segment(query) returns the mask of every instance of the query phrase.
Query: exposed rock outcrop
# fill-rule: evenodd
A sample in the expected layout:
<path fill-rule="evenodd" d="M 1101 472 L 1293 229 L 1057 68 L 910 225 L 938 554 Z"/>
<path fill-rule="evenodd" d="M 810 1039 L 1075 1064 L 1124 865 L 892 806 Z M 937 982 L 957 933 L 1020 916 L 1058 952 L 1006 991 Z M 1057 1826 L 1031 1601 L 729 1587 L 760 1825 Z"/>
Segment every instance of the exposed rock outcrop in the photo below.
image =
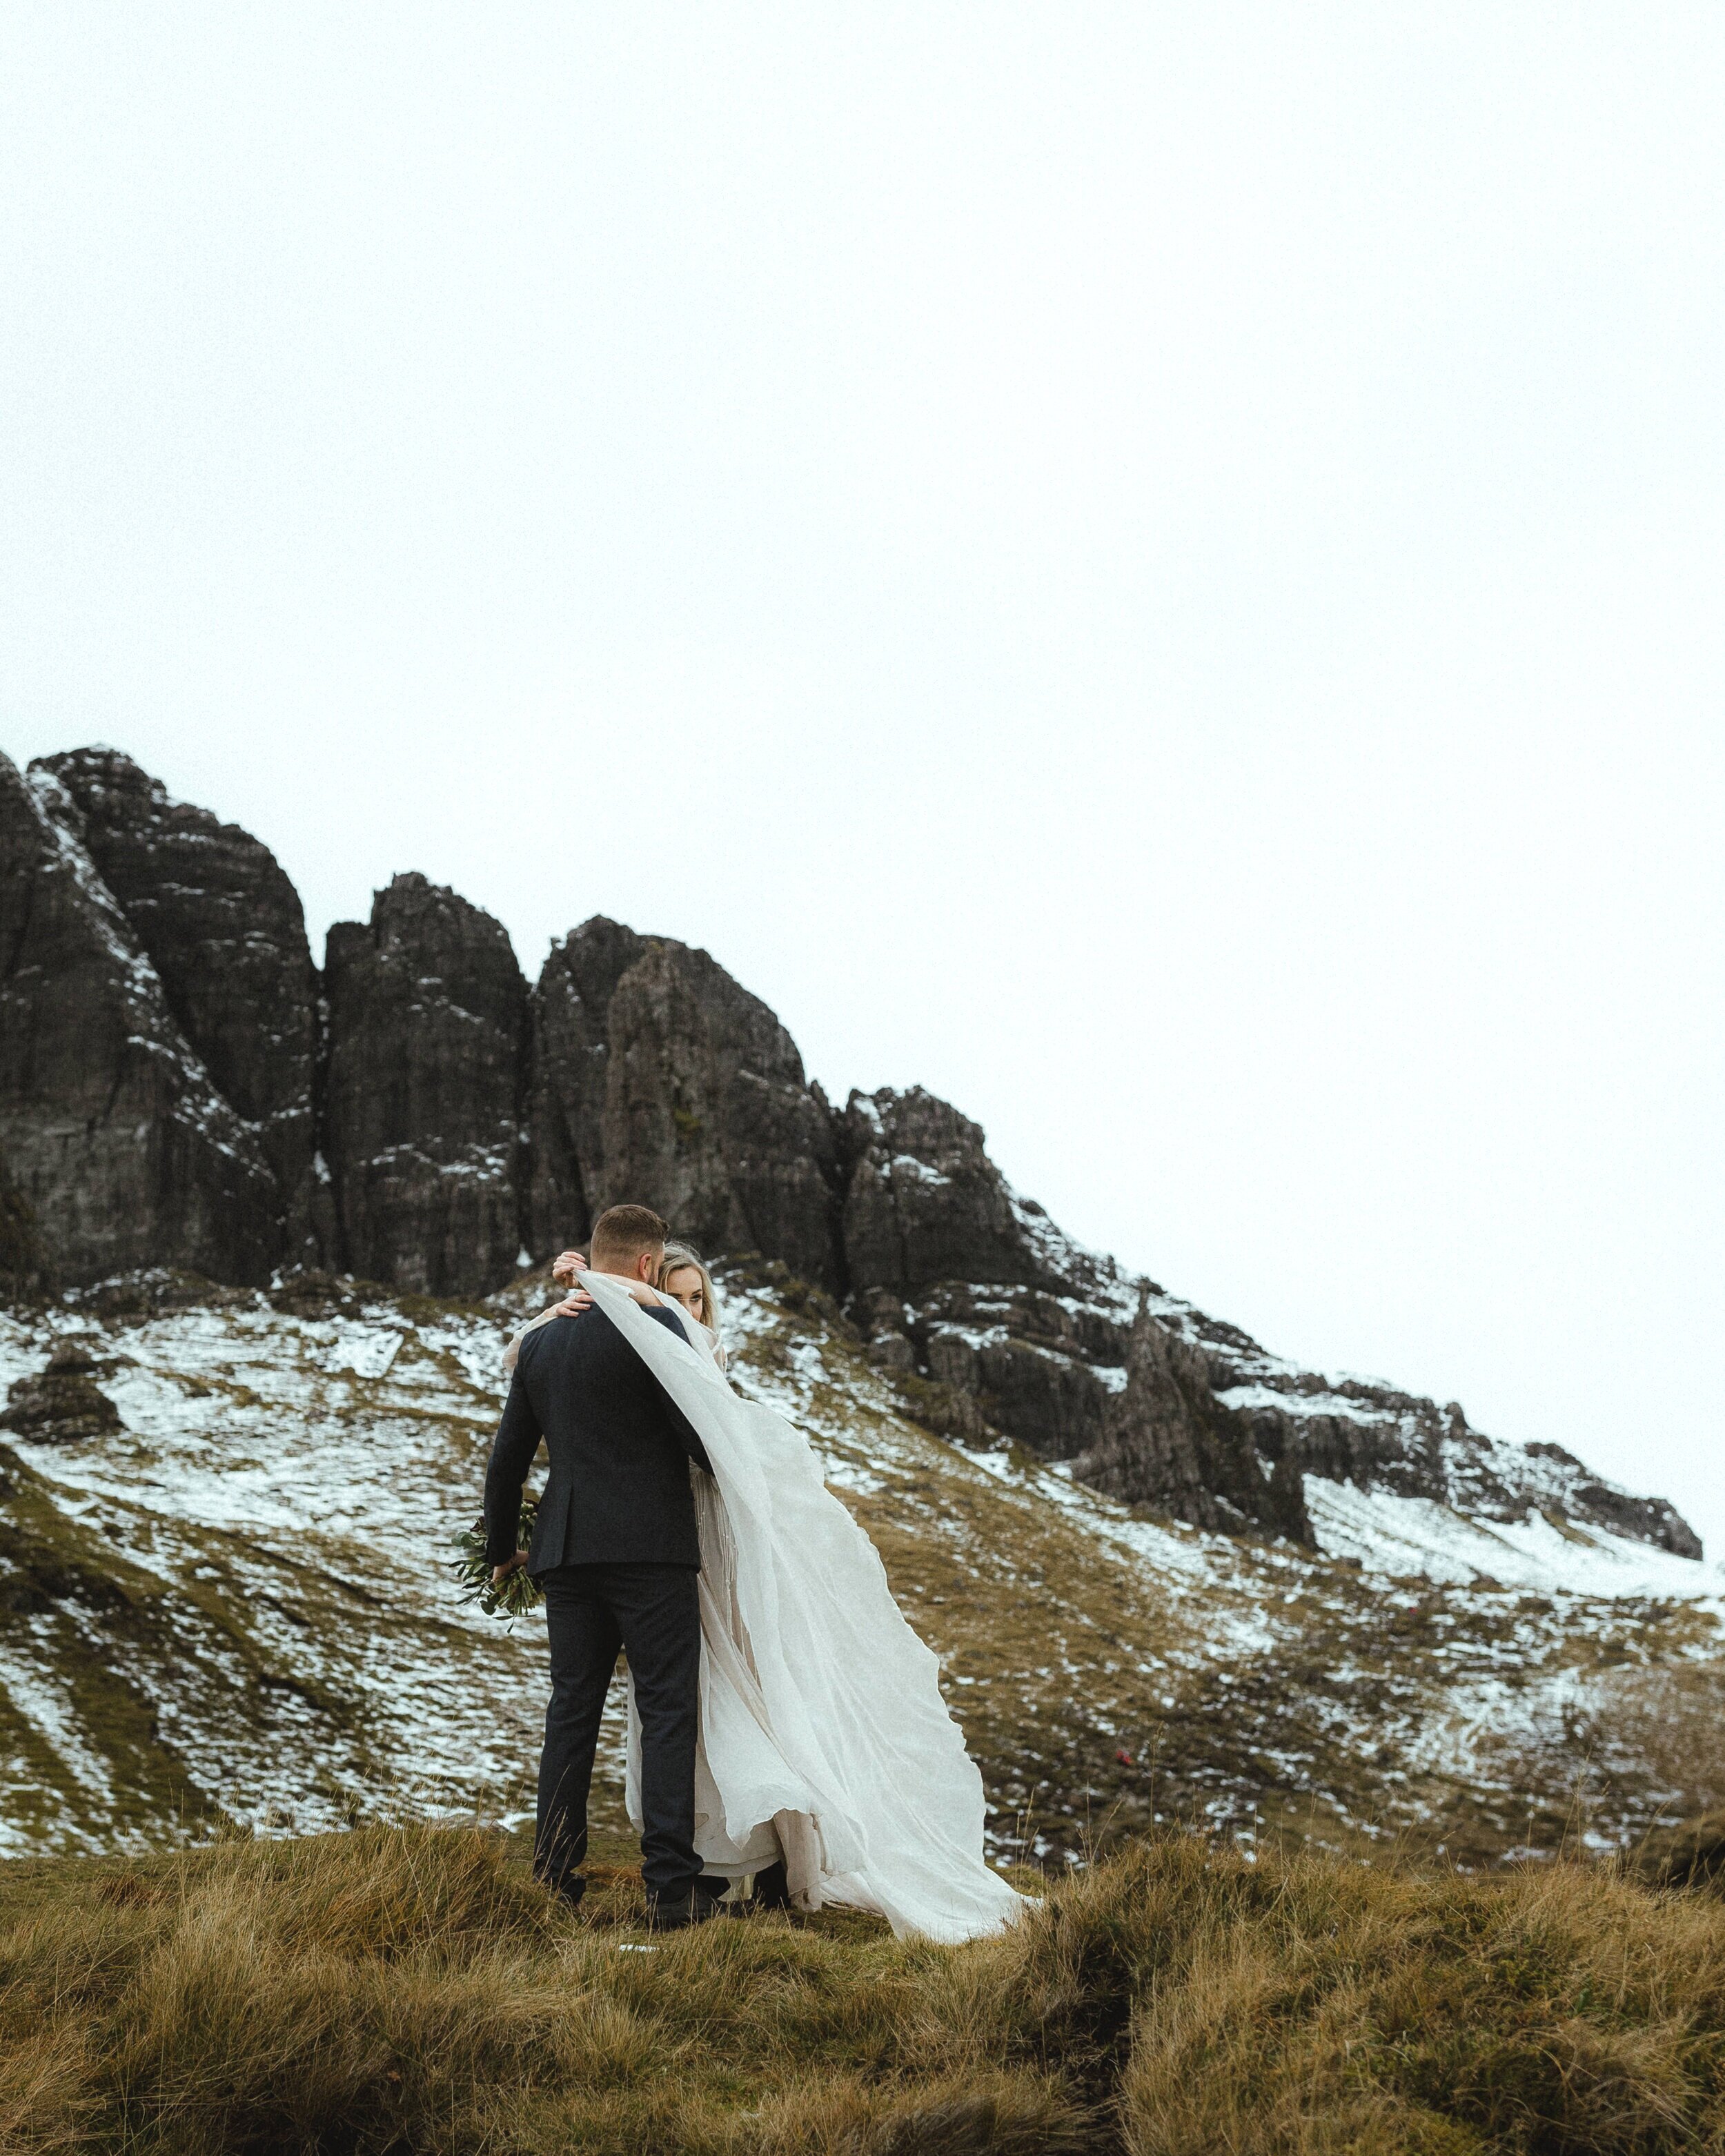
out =
<path fill-rule="evenodd" d="M 1457 1402 L 1441 1407 L 1430 1399 L 1356 1378 L 1332 1379 L 1272 1356 L 1245 1334 L 1167 1296 L 1158 1296 L 1164 1322 L 1202 1351 L 1209 1380 L 1222 1405 L 1246 1414 L 1261 1457 L 1289 1452 L 1305 1475 L 1436 1502 L 1481 1517 L 1511 1521 L 1539 1510 L 1696 1558 L 1702 1554 L 1700 1541 L 1667 1500 L 1635 1496 L 1599 1480 L 1560 1445 L 1507 1444 L 1472 1428 Z"/>
<path fill-rule="evenodd" d="M 850 1095 L 841 1132 L 848 1183 L 843 1219 L 848 1276 L 878 1363 L 915 1371 L 973 1397 L 993 1428 L 1056 1460 L 1086 1452 L 1100 1442 L 1111 1394 L 1124 1383 L 1125 1341 L 1136 1295 L 1114 1267 L 1062 1237 L 1040 1206 L 1018 1197 L 988 1157 L 982 1128 L 935 1096 L 916 1090 Z"/>
<path fill-rule="evenodd" d="M 541 1253 L 586 1238 L 604 1204 L 605 1113 L 608 1068 L 610 1003 L 621 978 L 644 953 L 646 941 L 630 928 L 597 916 L 555 944 L 546 958 L 532 998 L 531 1179 L 531 1244 Z"/>
<path fill-rule="evenodd" d="M 1214 1530 L 1254 1530 L 1310 1541 L 1300 1460 L 1279 1430 L 1259 1429 L 1246 1413 L 1223 1407 L 1210 1388 L 1204 1353 L 1152 1316 L 1146 1302 L 1131 1330 L 1125 1389 L 1108 1403 L 1101 1443 L 1074 1465 L 1076 1473 L 1105 1492 Z"/>
<path fill-rule="evenodd" d="M 1305 1476 L 1414 1496 L 1510 1521 L 1537 1507 L 1692 1557 L 1702 1547 L 1672 1507 L 1604 1485 L 1558 1447 L 1506 1445 L 1471 1429 L 1461 1409 L 1355 1379 L 1332 1380 L 1270 1354 L 1245 1332 L 1123 1273 L 1110 1260 L 1069 1241 L 1038 1205 L 1015 1194 L 988 1159 L 981 1128 L 932 1096 L 916 1091 L 851 1096 L 844 1121 L 845 1250 L 855 1312 L 877 1364 L 973 1403 L 984 1429 L 1024 1445 L 1110 1493 L 1206 1527 L 1308 1537 Z"/>
<path fill-rule="evenodd" d="M 407 874 L 376 895 L 369 923 L 339 922 L 329 932 L 326 974 L 329 1039 L 324 1122 L 342 1269 L 402 1288 L 455 1296 L 488 1291 L 509 1275 L 522 1247 L 527 992 L 506 932 L 493 917 L 418 874 Z"/>
<path fill-rule="evenodd" d="M 1095 1305 L 1040 1289 L 971 1286 L 961 1281 L 942 1283 L 915 1304 L 898 1304 L 877 1290 L 862 1304 L 872 1321 L 871 1353 L 881 1363 L 903 1363 L 937 1381 L 974 1396 L 983 1416 L 994 1429 L 1053 1460 L 1070 1458 L 1099 1441 L 1111 1394 L 1124 1383 L 1125 1327 Z"/>
<path fill-rule="evenodd" d="M 298 894 L 271 852 L 254 837 L 203 808 L 178 802 L 130 758 L 110 749 L 85 748 L 39 760 L 33 769 L 51 773 L 77 806 L 87 851 L 157 974 L 170 1012 L 217 1089 L 240 1118 L 254 1127 L 256 1146 L 274 1172 L 290 1228 L 283 1248 L 297 1262 L 313 1255 L 314 1075 L 317 1050 L 317 986 Z"/>
<path fill-rule="evenodd" d="M 1534 1462 L 1552 1464 L 1561 1480 L 1563 1508 L 1585 1521 L 1632 1539 L 1645 1541 L 1682 1558 L 1698 1559 L 1704 1554 L 1702 1541 L 1668 1501 L 1636 1496 L 1600 1481 L 1572 1453 L 1553 1443 L 1533 1442 L 1524 1448 L 1527 1455 Z M 1491 1441 L 1469 1430 L 1466 1435 L 1476 1445 L 1490 1446 Z"/>
<path fill-rule="evenodd" d="M 18 1380 L 10 1386 L 6 1407 L 0 1414 L 0 1427 L 35 1441 L 68 1442 L 110 1435 L 122 1427 L 116 1408 L 95 1382 L 93 1361 L 87 1349 L 74 1342 L 57 1348 L 43 1373 Z"/>
<path fill-rule="evenodd" d="M 534 1237 L 542 1249 L 587 1232 L 598 1212 L 617 1202 L 651 1204 L 706 1251 L 758 1251 L 829 1290 L 840 1284 L 836 1229 L 837 1153 L 825 1098 L 808 1083 L 796 1045 L 771 1011 L 701 951 L 669 939 L 648 938 L 600 917 L 588 921 L 552 950 L 535 995 Z"/>
<path fill-rule="evenodd" d="M 852 1288 L 864 1295 L 880 1289 L 912 1302 L 942 1283 L 1055 1285 L 1027 1234 L 1010 1188 L 987 1156 L 983 1129 L 947 1103 L 920 1088 L 849 1096 L 843 1129 L 849 1180 L 843 1214 L 845 1257 Z"/>
<path fill-rule="evenodd" d="M 233 1111 L 175 1021 L 159 977 L 90 858 L 78 807 L 52 772 L 38 767 L 25 775 L 0 756 L 0 1151 L 63 1278 L 73 1283 L 149 1264 L 170 1262 L 243 1283 L 266 1279 L 280 1253 L 280 1190 L 254 1130 Z"/>
<path fill-rule="evenodd" d="M 848 1271 L 877 1363 L 925 1377 L 973 1398 L 988 1424 L 1115 1495 L 1209 1527 L 1308 1536 L 1299 1448 L 1272 1417 L 1260 1435 L 1251 1417 L 1216 1399 L 1205 1351 L 1153 1316 L 1117 1267 L 1062 1237 L 1041 1208 L 1017 1196 L 988 1158 L 981 1127 L 944 1102 L 920 1090 L 850 1096 L 844 1129 L 849 1177 L 844 1219 Z"/>

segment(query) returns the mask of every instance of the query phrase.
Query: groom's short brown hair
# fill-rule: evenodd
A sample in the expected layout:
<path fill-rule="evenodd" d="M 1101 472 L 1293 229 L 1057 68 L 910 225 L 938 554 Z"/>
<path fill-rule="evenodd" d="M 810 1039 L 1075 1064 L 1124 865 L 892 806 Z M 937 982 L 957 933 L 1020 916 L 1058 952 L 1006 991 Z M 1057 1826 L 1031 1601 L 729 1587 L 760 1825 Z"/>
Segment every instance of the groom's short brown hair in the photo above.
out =
<path fill-rule="evenodd" d="M 663 1246 L 670 1233 L 668 1224 L 650 1209 L 634 1204 L 619 1204 L 604 1211 L 593 1226 L 591 1245 L 591 1261 L 595 1270 L 632 1271 L 642 1254 Z"/>

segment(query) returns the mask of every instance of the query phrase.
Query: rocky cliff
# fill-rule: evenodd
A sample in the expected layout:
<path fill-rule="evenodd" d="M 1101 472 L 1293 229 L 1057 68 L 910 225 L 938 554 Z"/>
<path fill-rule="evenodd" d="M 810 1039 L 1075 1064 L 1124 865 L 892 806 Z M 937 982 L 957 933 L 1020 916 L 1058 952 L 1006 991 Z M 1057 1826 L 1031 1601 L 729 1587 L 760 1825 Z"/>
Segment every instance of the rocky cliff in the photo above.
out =
<path fill-rule="evenodd" d="M 507 932 L 490 916 L 418 875 L 400 875 L 375 897 L 369 924 L 337 923 L 329 933 L 326 972 L 328 1052 L 321 1118 L 337 1221 L 332 1262 L 366 1277 L 441 1295 L 480 1294 L 509 1276 L 522 1247 L 527 993 Z"/>
<path fill-rule="evenodd" d="M 0 1151 L 15 1191 L 34 1219 L 46 1265 L 71 1281 L 171 1259 L 218 1279 L 250 1281 L 265 1278 L 281 1254 L 281 1192 L 259 1135 L 222 1093 L 174 1014 L 162 979 L 127 914 L 95 865 L 79 804 L 52 770 L 39 764 L 26 775 L 0 757 Z"/>
<path fill-rule="evenodd" d="M 624 1198 L 655 1204 L 712 1255 L 761 1256 L 839 1304 L 875 1366 L 923 1424 L 978 1447 L 1009 1440 L 1116 1498 L 1209 1528 L 1309 1542 L 1308 1477 L 1519 1521 L 1532 1507 L 1694 1557 L 1700 1545 L 1670 1506 L 1607 1486 L 1559 1448 L 1505 1445 L 1471 1429 L 1461 1408 L 1306 1371 L 1069 1240 L 993 1165 L 978 1126 L 920 1088 L 827 1101 L 777 1017 L 702 951 L 594 917 L 553 947 L 530 989 L 502 926 L 450 891 L 404 874 L 377 895 L 369 921 L 336 924 L 317 973 L 291 884 L 259 840 L 183 803 L 114 751 L 83 750 L 0 773 L 0 1264 L 16 1293 L 50 1278 L 72 1288 L 152 1264 L 247 1286 L 308 1265 L 440 1296 L 479 1296 L 587 1232 L 599 1209 Z"/>
<path fill-rule="evenodd" d="M 752 1250 L 783 1260 L 799 1274 L 834 1291 L 841 1286 L 837 1152 L 832 1119 L 820 1088 L 809 1085 L 796 1045 L 772 1012 L 701 952 L 596 917 L 574 931 L 549 953 L 535 993 L 531 1139 L 534 1168 L 534 1240 L 543 1249 L 584 1235 L 599 1210 L 626 1199 L 653 1204 L 700 1246 L 712 1251 Z"/>
<path fill-rule="evenodd" d="M 249 1128 L 256 1149 L 274 1175 L 289 1255 L 312 1256 L 318 1240 L 312 1220 L 318 983 L 297 893 L 270 851 L 249 834 L 202 809 L 175 801 L 131 760 L 110 750 L 84 749 L 43 760 L 33 771 L 57 781 L 77 810 L 76 837 L 156 973 L 170 1015 L 218 1094 Z"/>

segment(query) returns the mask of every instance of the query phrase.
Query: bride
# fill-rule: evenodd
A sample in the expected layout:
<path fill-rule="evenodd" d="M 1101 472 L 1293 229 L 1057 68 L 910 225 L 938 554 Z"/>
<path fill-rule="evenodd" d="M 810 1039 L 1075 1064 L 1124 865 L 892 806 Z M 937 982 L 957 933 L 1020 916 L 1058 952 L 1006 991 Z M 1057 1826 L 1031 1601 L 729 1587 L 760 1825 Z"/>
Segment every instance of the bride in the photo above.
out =
<path fill-rule="evenodd" d="M 937 1660 L 901 1616 L 872 1543 L 825 1482 L 809 1442 L 778 1412 L 738 1393 L 727 1379 L 711 1276 L 691 1248 L 670 1243 L 653 1288 L 584 1269 L 578 1253 L 564 1252 L 553 1271 L 580 1286 L 535 1325 L 599 1306 L 699 1433 L 714 1472 L 691 1471 L 701 1563 L 697 1584 L 702 1641 L 696 1779 L 696 1847 L 707 1875 L 755 1879 L 757 1902 L 809 1909 L 837 1902 L 881 1913 L 895 1930 L 952 1943 L 998 1931 L 1022 1912 L 1023 1898 L 984 1863 L 983 1782 L 939 1691 Z M 631 1691 L 627 1787 L 630 1817 L 639 1826 L 639 1727 Z M 696 1354 L 688 1354 L 640 1306 L 668 1302 Z"/>

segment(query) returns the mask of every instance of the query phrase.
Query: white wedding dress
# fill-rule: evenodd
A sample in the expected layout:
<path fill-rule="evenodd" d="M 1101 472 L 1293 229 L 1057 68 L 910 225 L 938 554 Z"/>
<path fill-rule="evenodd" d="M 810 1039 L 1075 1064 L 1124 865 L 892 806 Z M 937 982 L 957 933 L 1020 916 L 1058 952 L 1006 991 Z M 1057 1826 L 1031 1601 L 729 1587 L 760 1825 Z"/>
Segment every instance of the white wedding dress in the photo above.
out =
<path fill-rule="evenodd" d="M 953 1943 L 1000 1931 L 1023 1912 L 1024 1900 L 983 1862 L 983 1786 L 938 1689 L 938 1662 L 899 1612 L 874 1545 L 824 1483 L 819 1460 L 806 1439 L 777 1412 L 736 1394 L 714 1359 L 712 1337 L 673 1301 L 693 1354 L 637 1306 L 622 1282 L 588 1270 L 580 1279 L 701 1436 L 714 1476 L 692 1471 L 701 1548 L 701 1731 L 696 1763 L 696 1850 L 709 1873 L 747 1874 L 784 1856 L 793 1900 L 804 1908 L 839 1902 L 883 1914 L 897 1933 Z M 629 1810 L 639 1829 L 639 1729 L 631 1700 L 628 1784 Z"/>

